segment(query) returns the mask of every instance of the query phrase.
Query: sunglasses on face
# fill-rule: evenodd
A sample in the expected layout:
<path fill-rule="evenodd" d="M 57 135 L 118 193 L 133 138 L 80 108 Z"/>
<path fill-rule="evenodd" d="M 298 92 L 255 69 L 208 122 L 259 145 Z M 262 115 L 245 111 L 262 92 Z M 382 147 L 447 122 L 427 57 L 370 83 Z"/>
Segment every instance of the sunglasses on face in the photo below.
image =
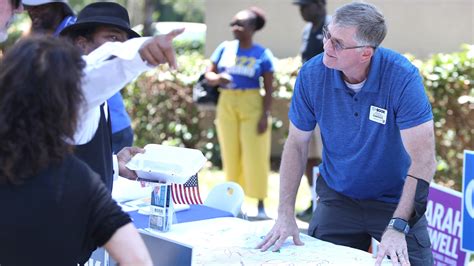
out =
<path fill-rule="evenodd" d="M 244 21 L 237 20 L 233 21 L 229 24 L 231 28 L 232 27 L 236 26 L 241 27 L 245 27 L 247 26 L 247 22 L 246 24 L 245 21 Z"/>
<path fill-rule="evenodd" d="M 367 47 L 371 47 L 375 49 L 375 47 L 369 45 L 349 46 L 345 46 L 337 40 L 334 40 L 328 29 L 328 27 L 326 24 L 323 28 L 322 35 L 323 33 L 324 42 L 328 41 L 329 40 L 336 51 L 339 52 L 343 50 L 347 50 L 352 49 Z"/>

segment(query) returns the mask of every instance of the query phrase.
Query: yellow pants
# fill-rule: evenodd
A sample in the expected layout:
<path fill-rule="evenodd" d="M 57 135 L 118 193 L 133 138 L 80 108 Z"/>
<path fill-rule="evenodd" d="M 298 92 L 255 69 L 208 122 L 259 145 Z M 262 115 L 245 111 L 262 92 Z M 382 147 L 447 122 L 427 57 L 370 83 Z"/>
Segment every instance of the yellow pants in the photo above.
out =
<path fill-rule="evenodd" d="M 262 110 L 263 100 L 258 89 L 246 90 L 229 90 L 223 89 L 220 94 L 216 114 L 216 124 L 219 143 L 220 144 L 223 167 L 227 180 L 239 183 L 243 188 L 247 196 L 259 199 L 264 199 L 267 195 L 267 181 L 270 168 L 270 153 L 271 119 L 269 119 L 267 130 L 262 134 L 258 134 L 257 130 L 257 126 L 262 114 Z"/>

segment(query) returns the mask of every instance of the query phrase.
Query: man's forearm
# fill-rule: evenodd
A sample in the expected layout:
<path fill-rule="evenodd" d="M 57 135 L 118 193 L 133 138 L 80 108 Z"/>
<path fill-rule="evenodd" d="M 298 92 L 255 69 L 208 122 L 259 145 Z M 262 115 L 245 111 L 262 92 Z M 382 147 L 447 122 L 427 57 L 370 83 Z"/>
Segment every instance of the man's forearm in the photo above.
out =
<path fill-rule="evenodd" d="M 399 203 L 393 215 L 393 217 L 401 218 L 407 221 L 408 221 L 412 214 L 414 209 L 414 200 L 416 189 L 417 180 L 414 180 L 408 177 L 407 178 L 404 185 L 402 195 L 400 199 Z"/>
<path fill-rule="evenodd" d="M 418 182 L 425 182 L 430 183 L 436 170 L 435 147 L 433 126 L 433 122 L 432 120 L 413 128 L 401 131 L 402 138 L 405 148 L 410 156 L 412 162 L 407 174 L 400 201 L 395 211 L 393 216 L 396 217 L 402 218 L 408 221 L 411 217 L 413 213 L 415 197 Z"/>
<path fill-rule="evenodd" d="M 289 138 L 285 144 L 282 156 L 282 160 L 280 170 L 280 190 L 279 214 L 294 215 L 294 211 L 297 191 L 304 171 L 307 155 L 307 145 L 299 145 Z"/>

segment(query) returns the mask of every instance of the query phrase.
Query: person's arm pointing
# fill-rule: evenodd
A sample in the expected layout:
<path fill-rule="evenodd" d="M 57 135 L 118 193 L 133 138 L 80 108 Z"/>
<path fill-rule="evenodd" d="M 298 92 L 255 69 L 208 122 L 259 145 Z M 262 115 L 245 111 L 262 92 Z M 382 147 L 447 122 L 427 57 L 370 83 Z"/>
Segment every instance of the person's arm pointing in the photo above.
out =
<path fill-rule="evenodd" d="M 177 62 L 175 52 L 172 43 L 173 39 L 184 31 L 184 28 L 173 30 L 167 34 L 163 35 L 159 35 L 152 38 L 146 41 L 139 50 L 140 57 L 149 64 L 155 66 L 166 63 L 173 69 L 177 69 Z"/>

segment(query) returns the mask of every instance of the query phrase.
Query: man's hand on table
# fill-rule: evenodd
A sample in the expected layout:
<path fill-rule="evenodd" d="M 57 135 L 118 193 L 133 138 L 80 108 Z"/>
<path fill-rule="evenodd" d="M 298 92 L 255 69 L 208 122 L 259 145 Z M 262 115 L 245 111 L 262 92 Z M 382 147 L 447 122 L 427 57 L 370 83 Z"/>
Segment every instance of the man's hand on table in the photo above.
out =
<path fill-rule="evenodd" d="M 392 229 L 387 229 L 383 235 L 380 244 L 378 248 L 377 257 L 375 265 L 380 266 L 383 260 L 386 255 L 390 256 L 393 265 L 399 265 L 406 266 L 410 265 L 407 248 L 407 243 L 405 238 L 405 234 Z"/>
<path fill-rule="evenodd" d="M 119 167 L 119 175 L 128 179 L 135 180 L 138 178 L 137 174 L 133 171 L 129 169 L 125 166 L 132 158 L 135 155 L 139 153 L 145 153 L 145 149 L 144 149 L 137 147 L 124 147 L 117 155 L 117 159 Z"/>
<path fill-rule="evenodd" d="M 168 63 L 171 69 L 177 69 L 177 64 L 175 52 L 172 43 L 173 39 L 184 31 L 184 28 L 183 28 L 173 30 L 166 34 L 162 35 L 158 35 L 145 42 L 139 49 L 139 53 L 143 61 L 147 62 L 149 65 L 156 66 L 160 64 Z"/>
<path fill-rule="evenodd" d="M 257 249 L 261 249 L 261 251 L 265 251 L 269 249 L 273 245 L 272 251 L 274 252 L 279 250 L 287 238 L 291 236 L 293 237 L 293 241 L 295 245 L 304 245 L 304 243 L 300 240 L 299 236 L 300 232 L 297 226 L 295 218 L 292 216 L 279 215 L 279 216 L 274 226 L 261 242 L 256 246 Z"/>

